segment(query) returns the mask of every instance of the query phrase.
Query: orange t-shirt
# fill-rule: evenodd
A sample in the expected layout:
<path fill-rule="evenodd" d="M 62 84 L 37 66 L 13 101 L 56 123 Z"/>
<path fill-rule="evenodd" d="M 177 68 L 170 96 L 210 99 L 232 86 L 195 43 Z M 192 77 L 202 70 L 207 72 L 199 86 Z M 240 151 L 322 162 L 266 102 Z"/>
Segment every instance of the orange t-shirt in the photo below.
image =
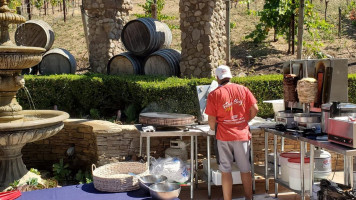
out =
<path fill-rule="evenodd" d="M 218 124 L 216 134 L 216 139 L 223 141 L 246 141 L 250 140 L 251 136 L 248 125 L 250 110 L 251 106 L 257 103 L 255 98 L 248 88 L 241 85 L 231 83 L 220 87 L 209 93 L 205 113 L 211 116 L 215 116 Z"/>

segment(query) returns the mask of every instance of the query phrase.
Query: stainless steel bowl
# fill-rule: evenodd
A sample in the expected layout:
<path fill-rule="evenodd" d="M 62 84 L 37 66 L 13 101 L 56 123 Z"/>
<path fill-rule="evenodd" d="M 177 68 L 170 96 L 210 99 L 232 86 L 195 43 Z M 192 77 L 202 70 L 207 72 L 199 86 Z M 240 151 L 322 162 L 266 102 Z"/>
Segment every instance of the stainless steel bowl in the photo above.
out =
<path fill-rule="evenodd" d="M 154 184 L 149 187 L 151 197 L 155 199 L 166 200 L 170 200 L 178 197 L 180 193 L 181 189 L 181 187 L 180 185 L 175 183 L 170 183 L 166 182 L 164 183 L 158 183 Z"/>
<path fill-rule="evenodd" d="M 167 179 L 167 177 L 162 175 L 148 175 L 140 177 L 139 182 L 140 187 L 148 193 L 149 193 L 149 186 L 156 183 L 164 183 Z"/>

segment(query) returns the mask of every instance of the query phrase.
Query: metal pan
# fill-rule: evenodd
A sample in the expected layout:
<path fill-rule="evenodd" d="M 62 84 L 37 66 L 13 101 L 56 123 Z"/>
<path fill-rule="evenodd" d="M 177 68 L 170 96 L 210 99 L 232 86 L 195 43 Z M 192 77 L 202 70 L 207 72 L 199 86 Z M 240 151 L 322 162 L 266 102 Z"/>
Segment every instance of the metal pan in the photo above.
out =
<path fill-rule="evenodd" d="M 294 120 L 298 122 L 299 123 L 320 123 L 321 121 L 321 114 L 319 113 L 297 113 L 295 114 L 294 115 Z"/>
<path fill-rule="evenodd" d="M 295 114 L 300 113 L 302 112 L 297 110 L 290 111 L 292 110 L 287 110 L 283 111 L 279 111 L 277 114 L 277 117 L 286 118 L 290 117 L 294 117 Z"/>

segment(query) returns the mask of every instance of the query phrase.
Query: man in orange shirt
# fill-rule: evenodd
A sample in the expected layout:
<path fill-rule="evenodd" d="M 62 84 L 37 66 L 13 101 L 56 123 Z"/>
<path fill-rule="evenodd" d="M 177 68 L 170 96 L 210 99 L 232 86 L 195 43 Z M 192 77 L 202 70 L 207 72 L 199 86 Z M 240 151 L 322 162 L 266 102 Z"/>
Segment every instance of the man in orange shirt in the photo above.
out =
<path fill-rule="evenodd" d="M 234 158 L 241 173 L 241 178 L 243 185 L 246 199 L 252 199 L 252 188 L 251 165 L 249 160 L 250 156 L 250 144 L 251 134 L 249 129 L 248 122 L 254 118 L 257 114 L 258 110 L 257 102 L 255 98 L 248 88 L 238 84 L 230 83 L 232 76 L 229 67 L 222 65 L 216 69 L 216 75 L 219 87 L 213 91 L 208 95 L 207 104 L 205 112 L 208 116 L 208 120 L 210 128 L 209 134 L 216 134 L 217 143 L 219 158 L 219 169 L 222 173 L 222 185 L 224 200 L 232 200 L 232 184 L 231 165 Z"/>

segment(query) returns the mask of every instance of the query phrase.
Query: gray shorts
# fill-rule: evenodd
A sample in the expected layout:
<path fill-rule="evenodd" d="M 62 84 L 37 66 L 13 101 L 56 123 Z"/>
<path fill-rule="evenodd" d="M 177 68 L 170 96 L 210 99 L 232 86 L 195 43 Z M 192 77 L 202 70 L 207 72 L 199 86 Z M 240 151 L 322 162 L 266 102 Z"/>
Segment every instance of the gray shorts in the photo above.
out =
<path fill-rule="evenodd" d="M 251 171 L 250 156 L 250 141 L 223 141 L 217 140 L 217 144 L 218 148 L 220 165 L 219 166 L 219 170 L 223 172 L 231 172 L 231 164 L 233 163 L 233 159 L 235 159 L 237 166 L 242 173 L 246 173 Z"/>

